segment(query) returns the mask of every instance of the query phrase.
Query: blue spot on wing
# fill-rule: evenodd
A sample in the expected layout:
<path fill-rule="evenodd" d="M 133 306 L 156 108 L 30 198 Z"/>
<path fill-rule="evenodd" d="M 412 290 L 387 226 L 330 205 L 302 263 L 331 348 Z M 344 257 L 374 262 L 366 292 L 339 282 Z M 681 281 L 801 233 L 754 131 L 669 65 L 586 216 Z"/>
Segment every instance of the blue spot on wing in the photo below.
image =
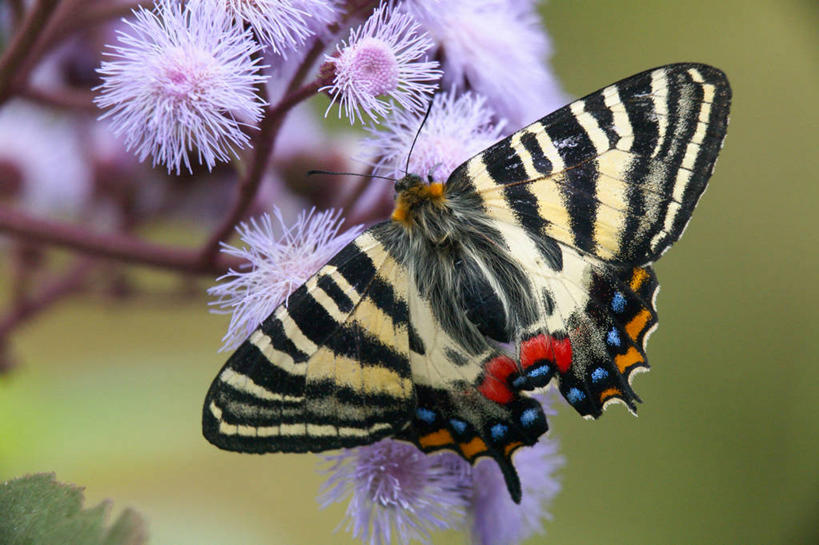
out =
<path fill-rule="evenodd" d="M 591 377 L 593 382 L 598 382 L 608 377 L 608 373 L 604 368 L 598 367 L 592 372 Z"/>
<path fill-rule="evenodd" d="M 584 392 L 583 392 L 577 388 L 571 388 L 566 395 L 567 399 L 570 403 L 575 404 L 581 401 L 586 397 Z"/>
<path fill-rule="evenodd" d="M 531 425 L 538 420 L 539 416 L 539 411 L 534 408 L 530 408 L 523 411 L 520 418 L 522 424 L 527 427 Z"/>
<path fill-rule="evenodd" d="M 527 374 L 531 377 L 538 377 L 546 375 L 551 372 L 551 368 L 547 365 L 536 368 L 528 373 Z"/>
<path fill-rule="evenodd" d="M 450 419 L 450 424 L 455 431 L 459 434 L 463 434 L 467 427 L 467 423 L 463 421 L 455 419 Z"/>
<path fill-rule="evenodd" d="M 429 409 L 421 407 L 416 409 L 416 417 L 420 420 L 429 424 L 433 423 L 436 417 L 436 413 Z"/>
<path fill-rule="evenodd" d="M 491 427 L 490 432 L 493 439 L 497 441 L 503 438 L 507 431 L 508 427 L 501 423 L 497 423 Z"/>
<path fill-rule="evenodd" d="M 616 313 L 620 313 L 624 311 L 626 304 L 626 300 L 624 295 L 619 291 L 614 293 L 611 303 L 612 308 Z"/>
<path fill-rule="evenodd" d="M 512 381 L 512 386 L 519 389 L 523 387 L 527 380 L 525 376 L 519 376 Z"/>
<path fill-rule="evenodd" d="M 621 345 L 621 341 L 620 337 L 619 332 L 616 328 L 612 328 L 607 335 L 607 343 L 610 345 L 619 347 Z"/>

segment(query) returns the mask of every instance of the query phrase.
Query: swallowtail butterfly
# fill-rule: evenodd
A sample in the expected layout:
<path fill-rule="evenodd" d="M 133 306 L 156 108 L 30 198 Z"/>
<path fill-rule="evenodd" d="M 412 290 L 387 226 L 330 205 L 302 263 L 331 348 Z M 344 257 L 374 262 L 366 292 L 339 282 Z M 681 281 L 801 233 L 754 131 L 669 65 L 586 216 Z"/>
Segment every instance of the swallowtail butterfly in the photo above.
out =
<path fill-rule="evenodd" d="M 540 404 L 526 394 L 553 381 L 570 405 L 584 417 L 598 418 L 609 403 L 620 400 L 633 412 L 639 399 L 629 384 L 636 373 L 647 369 L 645 342 L 658 323 L 654 300 L 659 286 L 651 265 L 681 236 L 713 170 L 726 131 L 731 93 L 725 74 L 711 66 L 690 63 L 669 65 L 637 74 L 584 97 L 505 138 L 458 167 L 445 182 L 426 182 L 412 173 L 395 182 L 396 204 L 391 220 L 372 226 L 343 249 L 271 314 L 228 360 L 208 391 L 203 410 L 203 435 L 219 448 L 243 452 L 313 452 L 367 444 L 389 436 L 410 441 L 426 452 L 449 448 L 472 462 L 485 455 L 498 461 L 513 499 L 519 502 L 522 489 L 511 459 L 516 448 L 534 444 L 548 427 Z"/>

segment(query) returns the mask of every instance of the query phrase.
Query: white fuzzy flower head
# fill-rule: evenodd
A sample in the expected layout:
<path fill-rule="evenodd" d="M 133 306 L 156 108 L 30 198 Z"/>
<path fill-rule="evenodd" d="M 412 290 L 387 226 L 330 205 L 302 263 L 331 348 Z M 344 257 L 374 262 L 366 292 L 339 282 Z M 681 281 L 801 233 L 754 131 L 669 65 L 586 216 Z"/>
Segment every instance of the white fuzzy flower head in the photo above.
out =
<path fill-rule="evenodd" d="M 405 7 L 423 26 L 443 53 L 444 85 L 465 87 L 477 91 L 487 98 L 492 108 L 516 127 L 525 125 L 565 104 L 566 98 L 555 77 L 548 69 L 547 60 L 551 52 L 549 39 L 531 0 L 448 0 L 445 7 L 436 0 L 408 0 Z"/>
<path fill-rule="evenodd" d="M 468 92 L 458 96 L 456 89 L 435 96 L 426 122 L 419 132 L 423 116 L 416 112 L 396 111 L 386 120 L 381 131 L 371 127 L 367 128 L 369 135 L 364 146 L 379 155 L 374 165 L 376 174 L 397 178 L 403 176 L 407 157 L 414 138 L 418 134 L 409 163 L 409 171 L 425 179 L 429 176 L 438 181 L 445 181 L 451 172 L 463 162 L 501 138 L 502 123 L 492 123 L 493 112 L 486 106 L 486 101 L 482 96 Z"/>
<path fill-rule="evenodd" d="M 239 225 L 237 231 L 245 247 L 237 248 L 223 243 L 223 253 L 248 261 L 248 270 L 231 270 L 216 281 L 220 283 L 209 289 L 207 293 L 217 299 L 211 303 L 217 313 L 232 313 L 228 331 L 224 337 L 222 350 L 234 349 L 243 342 L 289 295 L 363 230 L 358 225 L 340 234 L 338 232 L 343 222 L 340 218 L 340 211 L 329 210 L 318 213 L 313 209 L 299 215 L 294 225 L 287 227 L 279 210 L 274 208 L 274 215 L 279 227 L 268 214 Z"/>
<path fill-rule="evenodd" d="M 366 116 L 375 121 L 392 109 L 392 104 L 382 97 L 389 97 L 406 110 L 422 110 L 426 101 L 425 95 L 433 92 L 441 75 L 437 61 L 421 60 L 433 44 L 410 15 L 383 4 L 376 9 L 369 19 L 361 26 L 351 31 L 348 41 L 337 46 L 337 56 L 327 58 L 327 62 L 333 66 L 334 78 L 333 83 L 320 89 L 329 93 L 332 99 L 325 115 L 338 99 L 340 118 L 342 109 L 352 124 L 357 117 L 362 119 Z"/>
<path fill-rule="evenodd" d="M 255 53 L 261 48 L 253 39 L 251 31 L 243 29 L 224 11 L 207 0 L 191 0 L 184 5 L 173 0 L 158 0 L 153 12 L 140 8 L 134 12 L 134 20 L 124 20 L 130 29 L 118 33 L 119 44 L 111 47 L 109 54 L 115 60 L 103 62 L 98 70 L 103 79 L 96 102 L 102 108 L 108 109 L 102 117 L 109 117 L 116 133 L 123 136 L 126 147 L 143 160 L 150 155 L 154 165 L 161 164 L 178 174 L 183 164 L 191 172 L 191 155 L 196 154 L 199 163 L 211 168 L 219 161 L 227 161 L 237 150 L 248 146 L 249 138 L 241 129 L 243 123 L 255 123 L 261 118 L 263 103 L 254 88 L 263 81 Z"/>
<path fill-rule="evenodd" d="M 320 26 L 326 25 L 335 18 L 334 2 L 327 0 L 215 0 L 223 5 L 225 9 L 237 19 L 250 25 L 263 43 L 271 48 L 273 53 L 284 56 L 304 45 L 308 38 L 314 35 Z"/>

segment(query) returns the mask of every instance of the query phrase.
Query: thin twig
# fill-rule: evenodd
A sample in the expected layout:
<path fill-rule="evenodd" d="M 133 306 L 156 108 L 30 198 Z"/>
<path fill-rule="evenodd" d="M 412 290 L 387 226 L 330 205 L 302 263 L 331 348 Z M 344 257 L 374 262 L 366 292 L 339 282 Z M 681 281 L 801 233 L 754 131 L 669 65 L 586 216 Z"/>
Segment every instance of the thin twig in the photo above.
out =
<path fill-rule="evenodd" d="M 83 111 L 87 113 L 99 113 L 98 109 L 93 102 L 93 94 L 89 91 L 69 88 L 65 88 L 58 90 L 50 90 L 31 87 L 27 87 L 19 92 L 20 96 L 38 104 L 74 111 Z"/>
<path fill-rule="evenodd" d="M 317 79 L 288 94 L 275 106 L 267 111 L 259 126 L 259 132 L 255 141 L 253 158 L 250 167 L 240 181 L 235 202 L 229 212 L 220 224 L 213 232 L 200 251 L 200 260 L 205 267 L 215 259 L 221 241 L 225 240 L 230 236 L 236 225 L 246 214 L 256 195 L 264 173 L 267 167 L 279 129 L 286 114 L 291 108 L 300 102 L 314 95 L 323 82 Z"/>
<path fill-rule="evenodd" d="M 72 293 L 81 288 L 93 266 L 93 259 L 83 258 L 77 261 L 67 272 L 47 285 L 37 294 L 24 300 L 21 304 L 17 305 L 8 313 L 0 319 L 0 345 L 10 332 L 34 316 L 39 312 L 49 307 L 63 297 Z"/>
<path fill-rule="evenodd" d="M 237 268 L 242 262 L 220 254 L 212 263 L 203 263 L 199 258 L 199 252 L 193 249 L 171 247 L 147 242 L 128 235 L 96 233 L 87 229 L 66 223 L 34 218 L 5 206 L 0 206 L 0 231 L 27 241 L 59 246 L 90 255 L 137 265 L 142 265 L 195 274 L 212 275 L 224 274 L 229 267 Z"/>
<path fill-rule="evenodd" d="M 15 83 L 27 80 L 27 73 L 31 67 L 31 63 L 25 63 L 41 32 L 48 22 L 60 0 L 37 0 L 34 6 L 15 35 L 11 43 L 0 59 L 0 104 L 4 103 L 12 94 Z"/>
<path fill-rule="evenodd" d="M 116 19 L 127 17 L 141 6 L 148 8 L 154 3 L 148 0 L 136 1 L 124 4 L 106 1 L 105 0 L 93 6 L 84 6 L 80 9 L 72 10 L 54 31 L 48 35 L 43 45 L 43 49 L 51 49 L 69 36 L 79 31 Z"/>

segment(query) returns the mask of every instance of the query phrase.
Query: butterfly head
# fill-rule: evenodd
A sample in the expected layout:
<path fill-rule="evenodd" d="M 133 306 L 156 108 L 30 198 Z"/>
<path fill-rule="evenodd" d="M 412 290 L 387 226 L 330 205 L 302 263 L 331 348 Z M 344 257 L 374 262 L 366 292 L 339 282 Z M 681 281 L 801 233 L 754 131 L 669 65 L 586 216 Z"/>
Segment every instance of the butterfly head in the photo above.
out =
<path fill-rule="evenodd" d="M 414 174 L 408 174 L 396 181 L 395 186 L 396 193 L 395 198 L 396 204 L 392 215 L 392 219 L 408 226 L 413 222 L 413 217 L 420 208 L 430 205 L 438 206 L 442 205 L 445 199 L 444 194 L 444 184 L 437 182 L 426 183 L 420 176 Z"/>

